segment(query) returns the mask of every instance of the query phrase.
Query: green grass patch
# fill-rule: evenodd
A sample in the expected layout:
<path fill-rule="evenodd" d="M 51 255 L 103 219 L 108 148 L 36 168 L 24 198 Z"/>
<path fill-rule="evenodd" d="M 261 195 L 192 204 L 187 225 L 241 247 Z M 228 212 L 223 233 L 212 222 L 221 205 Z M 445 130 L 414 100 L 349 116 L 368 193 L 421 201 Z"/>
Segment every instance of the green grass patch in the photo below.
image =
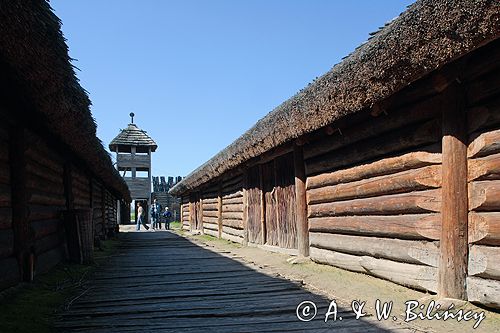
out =
<path fill-rule="evenodd" d="M 170 228 L 175 229 L 180 229 L 181 227 L 181 222 L 179 221 L 172 221 L 174 222 L 170 222 Z"/>
<path fill-rule="evenodd" d="M 33 283 L 26 283 L 12 290 L 5 291 L 5 296 L 0 301 L 0 324 L 2 332 L 30 333 L 35 332 L 39 333 L 52 332 L 53 322 L 58 311 L 63 311 L 70 302 L 88 290 L 88 281 L 94 271 L 117 251 L 118 240 L 112 239 L 101 243 L 102 251 L 96 249 L 94 254 L 95 263 L 91 265 L 65 264 L 59 264 L 50 271 L 37 277 Z"/>

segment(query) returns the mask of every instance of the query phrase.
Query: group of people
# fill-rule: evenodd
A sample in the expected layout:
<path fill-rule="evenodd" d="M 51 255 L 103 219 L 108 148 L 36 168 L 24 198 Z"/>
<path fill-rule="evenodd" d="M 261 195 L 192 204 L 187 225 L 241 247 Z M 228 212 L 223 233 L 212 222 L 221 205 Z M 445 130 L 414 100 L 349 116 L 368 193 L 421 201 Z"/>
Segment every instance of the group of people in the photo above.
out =
<path fill-rule="evenodd" d="M 162 217 L 165 222 L 165 229 L 168 230 L 170 229 L 170 222 L 172 215 L 167 206 L 162 213 L 162 208 L 155 197 L 150 209 L 151 225 L 152 232 L 153 231 L 161 229 L 162 221 Z M 139 232 L 140 228 L 141 223 L 147 231 L 151 228 L 146 224 L 144 217 L 144 209 L 139 201 L 137 204 L 137 219 L 136 230 Z"/>

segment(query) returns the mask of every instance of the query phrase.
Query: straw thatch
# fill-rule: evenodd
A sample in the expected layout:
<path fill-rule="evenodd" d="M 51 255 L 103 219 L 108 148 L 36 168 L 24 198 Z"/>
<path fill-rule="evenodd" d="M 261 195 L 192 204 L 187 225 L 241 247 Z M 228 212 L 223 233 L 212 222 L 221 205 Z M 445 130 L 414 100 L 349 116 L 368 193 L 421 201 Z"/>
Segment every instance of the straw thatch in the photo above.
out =
<path fill-rule="evenodd" d="M 349 114 L 356 113 L 379 102 L 445 64 L 498 37 L 500 32 L 500 2 L 492 0 L 420 0 L 410 6 L 407 10 L 376 33 L 366 42 L 328 72 L 291 98 L 276 108 L 230 145 L 194 171 L 172 189 L 171 193 L 178 195 L 195 188 L 251 159 L 273 148 L 331 123 Z"/>
<path fill-rule="evenodd" d="M 91 103 L 85 90 L 80 86 L 68 53 L 68 49 L 61 31 L 61 22 L 45 0 L 10 0 L 0 2 L 0 60 L 8 69 L 16 83 L 23 91 L 23 99 L 27 101 L 33 111 L 43 122 L 43 126 L 47 128 L 48 133 L 64 144 L 96 177 L 101 179 L 115 194 L 129 201 L 130 195 L 127 186 L 116 170 L 113 168 L 111 158 L 96 135 L 96 125 L 90 111 Z"/>

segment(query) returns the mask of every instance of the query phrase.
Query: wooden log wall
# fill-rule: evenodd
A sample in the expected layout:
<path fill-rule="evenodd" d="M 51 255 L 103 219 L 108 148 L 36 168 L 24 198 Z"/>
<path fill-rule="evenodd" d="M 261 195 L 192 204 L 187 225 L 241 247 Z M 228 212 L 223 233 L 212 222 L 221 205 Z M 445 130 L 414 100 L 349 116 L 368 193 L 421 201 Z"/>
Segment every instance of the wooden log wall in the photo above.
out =
<path fill-rule="evenodd" d="M 467 153 L 468 161 L 468 182 L 469 202 L 468 239 L 469 245 L 467 291 L 468 300 L 491 307 L 500 308 L 500 79 L 500 46 L 492 44 L 477 54 L 475 61 L 470 62 L 476 65 L 468 68 L 464 82 L 467 86 L 467 100 L 469 104 L 467 110 L 467 127 L 469 138 Z"/>
<path fill-rule="evenodd" d="M 222 181 L 221 190 L 222 207 L 221 208 L 221 221 L 222 225 L 221 236 L 224 239 L 239 243 L 243 243 L 244 237 L 244 224 L 243 219 L 244 215 L 243 192 L 243 175 L 239 173 L 239 175 L 231 177 Z"/>
<path fill-rule="evenodd" d="M 437 291 L 437 270 L 439 254 L 441 189 L 441 116 L 437 95 L 410 105 L 386 110 L 386 114 L 379 115 L 341 129 L 330 135 L 304 145 L 303 150 L 307 179 L 306 183 L 310 245 L 310 256 L 315 261 L 358 272 L 369 274 L 417 289 Z"/>
<path fill-rule="evenodd" d="M 117 228 L 118 224 L 117 217 L 117 207 L 116 198 L 112 195 L 110 191 L 106 189 L 104 192 L 104 200 L 105 210 L 104 208 L 105 216 L 105 221 L 106 233 L 107 237 L 111 237 L 115 235 Z"/>
<path fill-rule="evenodd" d="M 93 217 L 94 233 L 96 237 L 102 240 L 106 239 L 106 230 L 104 220 L 105 220 L 104 211 L 104 201 L 103 194 L 104 190 L 102 184 L 96 180 L 92 180 L 92 199 Z"/>
<path fill-rule="evenodd" d="M 189 213 L 190 215 L 189 208 L 189 197 L 184 195 L 181 199 L 181 219 L 182 229 L 185 230 L 189 231 L 191 229 L 190 226 L 190 220 Z"/>
<path fill-rule="evenodd" d="M 208 187 L 203 191 L 201 196 L 202 202 L 203 233 L 216 237 L 219 237 L 218 210 L 218 189 L 216 185 L 213 185 Z"/>
<path fill-rule="evenodd" d="M 4 289 L 10 286 L 17 284 L 20 280 L 18 264 L 14 254 L 14 233 L 12 227 L 12 212 L 11 189 L 11 180 L 9 160 L 9 140 L 10 138 L 8 129 L 4 126 L 5 122 L 2 121 L 0 125 L 0 265 L 2 272 L 0 275 L 0 290 Z"/>
<path fill-rule="evenodd" d="M 91 207 L 91 180 L 89 176 L 81 169 L 74 165 L 73 164 L 71 168 L 72 172 L 71 174 L 72 184 L 72 188 L 74 199 L 74 207 L 77 209 L 83 209 Z"/>

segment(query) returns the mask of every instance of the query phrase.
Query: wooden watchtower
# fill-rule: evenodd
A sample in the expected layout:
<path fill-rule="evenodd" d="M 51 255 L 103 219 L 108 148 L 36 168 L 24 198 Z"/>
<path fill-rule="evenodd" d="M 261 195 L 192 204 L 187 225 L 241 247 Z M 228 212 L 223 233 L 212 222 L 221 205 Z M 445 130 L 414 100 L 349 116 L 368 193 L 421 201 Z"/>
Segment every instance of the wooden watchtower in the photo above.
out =
<path fill-rule="evenodd" d="M 146 213 L 151 194 L 151 153 L 157 149 L 157 144 L 145 131 L 140 129 L 134 122 L 134 113 L 130 113 L 131 119 L 131 123 L 114 138 L 109 145 L 109 149 L 116 153 L 116 166 L 118 170 L 122 175 L 130 190 L 132 201 L 141 202 Z M 145 214 L 146 219 L 148 214 Z"/>

